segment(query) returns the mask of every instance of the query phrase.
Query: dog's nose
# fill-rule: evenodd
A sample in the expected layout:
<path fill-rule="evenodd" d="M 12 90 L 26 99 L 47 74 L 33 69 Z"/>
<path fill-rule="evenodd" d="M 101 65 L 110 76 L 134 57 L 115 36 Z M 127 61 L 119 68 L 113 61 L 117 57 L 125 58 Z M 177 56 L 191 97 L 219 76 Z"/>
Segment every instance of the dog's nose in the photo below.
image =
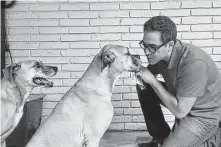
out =
<path fill-rule="evenodd" d="M 136 58 L 140 59 L 140 55 L 136 54 L 138 55 L 135 55 Z"/>
<path fill-rule="evenodd" d="M 58 67 L 54 67 L 53 65 L 52 69 L 57 72 L 58 71 Z"/>

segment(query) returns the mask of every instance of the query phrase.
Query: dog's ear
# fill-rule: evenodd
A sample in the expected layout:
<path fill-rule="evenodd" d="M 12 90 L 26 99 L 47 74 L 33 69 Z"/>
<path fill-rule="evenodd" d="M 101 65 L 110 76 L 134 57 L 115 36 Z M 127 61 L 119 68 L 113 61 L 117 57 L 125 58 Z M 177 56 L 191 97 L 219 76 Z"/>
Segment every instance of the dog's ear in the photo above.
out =
<path fill-rule="evenodd" d="M 13 65 L 3 69 L 3 71 L 4 77 L 8 79 L 11 83 L 14 82 L 14 77 L 17 72 L 18 72 L 21 67 L 21 65 L 19 64 L 15 64 Z"/>
<path fill-rule="evenodd" d="M 109 50 L 105 52 L 102 54 L 102 60 L 104 64 L 104 66 L 106 66 L 110 64 L 111 63 L 113 63 L 116 57 L 116 55 L 112 52 Z"/>

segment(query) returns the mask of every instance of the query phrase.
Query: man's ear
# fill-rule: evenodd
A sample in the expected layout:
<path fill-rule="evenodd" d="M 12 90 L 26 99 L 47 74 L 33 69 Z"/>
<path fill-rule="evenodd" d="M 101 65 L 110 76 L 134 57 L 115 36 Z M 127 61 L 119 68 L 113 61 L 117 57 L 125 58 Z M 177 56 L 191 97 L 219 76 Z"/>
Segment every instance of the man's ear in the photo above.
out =
<path fill-rule="evenodd" d="M 114 53 L 109 50 L 107 51 L 102 54 L 102 62 L 104 63 L 104 67 L 105 67 L 111 63 L 113 63 L 116 57 L 116 55 Z"/>

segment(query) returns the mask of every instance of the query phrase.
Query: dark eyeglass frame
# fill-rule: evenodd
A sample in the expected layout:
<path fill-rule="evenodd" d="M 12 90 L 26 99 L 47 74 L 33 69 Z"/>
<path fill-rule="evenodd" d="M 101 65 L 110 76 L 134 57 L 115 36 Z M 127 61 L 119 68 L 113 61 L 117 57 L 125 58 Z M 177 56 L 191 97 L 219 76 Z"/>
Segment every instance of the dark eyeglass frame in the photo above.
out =
<path fill-rule="evenodd" d="M 147 49 L 150 51 L 148 52 L 154 53 L 163 46 L 169 42 L 167 42 L 162 44 L 158 46 L 154 46 L 145 44 L 143 40 L 142 39 L 139 43 L 140 47 L 143 49 Z"/>

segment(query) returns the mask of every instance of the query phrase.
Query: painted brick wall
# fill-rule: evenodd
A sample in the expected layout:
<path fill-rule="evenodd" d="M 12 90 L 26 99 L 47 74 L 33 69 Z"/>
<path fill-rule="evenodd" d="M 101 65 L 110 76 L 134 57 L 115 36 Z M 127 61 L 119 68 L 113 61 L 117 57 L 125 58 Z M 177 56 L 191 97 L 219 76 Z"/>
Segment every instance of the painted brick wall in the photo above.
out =
<path fill-rule="evenodd" d="M 123 0 L 119 1 L 115 0 L 110 1 L 106 0 L 95 0 L 88 2 L 82 2 L 82 0 L 75 0 L 75 2 L 66 0 L 56 2 L 32 1 L 25 2 L 21 1 L 17 2 L 14 8 L 7 10 L 7 23 L 8 39 L 12 54 L 15 62 L 22 60 L 31 59 L 41 60 L 45 63 L 58 66 L 60 72 L 52 79 L 55 83 L 55 87 L 46 89 L 44 88 L 38 88 L 34 89 L 33 93 L 42 93 L 46 94 L 43 105 L 42 122 L 47 117 L 65 92 L 79 79 L 92 60 L 92 59 L 105 44 L 111 43 L 124 45 L 130 47 L 131 53 L 140 53 L 144 62 L 146 60 L 142 51 L 139 47 L 138 43 L 142 38 L 142 24 L 152 16 L 159 15 L 166 15 L 171 17 L 178 26 L 178 38 L 185 42 L 192 43 L 201 47 L 213 58 L 220 70 L 221 68 L 221 2 L 217 1 L 203 1 L 197 0 L 193 2 L 189 1 L 170 1 L 154 0 L 150 1 L 146 0 L 139 1 L 133 0 Z M 128 73 L 124 73 L 117 82 L 113 92 L 112 101 L 114 108 L 114 116 L 109 130 L 144 130 L 146 129 L 137 96 L 134 83 L 132 82 Z M 172 125 L 174 118 L 166 108 L 163 108 L 166 120 Z"/>

